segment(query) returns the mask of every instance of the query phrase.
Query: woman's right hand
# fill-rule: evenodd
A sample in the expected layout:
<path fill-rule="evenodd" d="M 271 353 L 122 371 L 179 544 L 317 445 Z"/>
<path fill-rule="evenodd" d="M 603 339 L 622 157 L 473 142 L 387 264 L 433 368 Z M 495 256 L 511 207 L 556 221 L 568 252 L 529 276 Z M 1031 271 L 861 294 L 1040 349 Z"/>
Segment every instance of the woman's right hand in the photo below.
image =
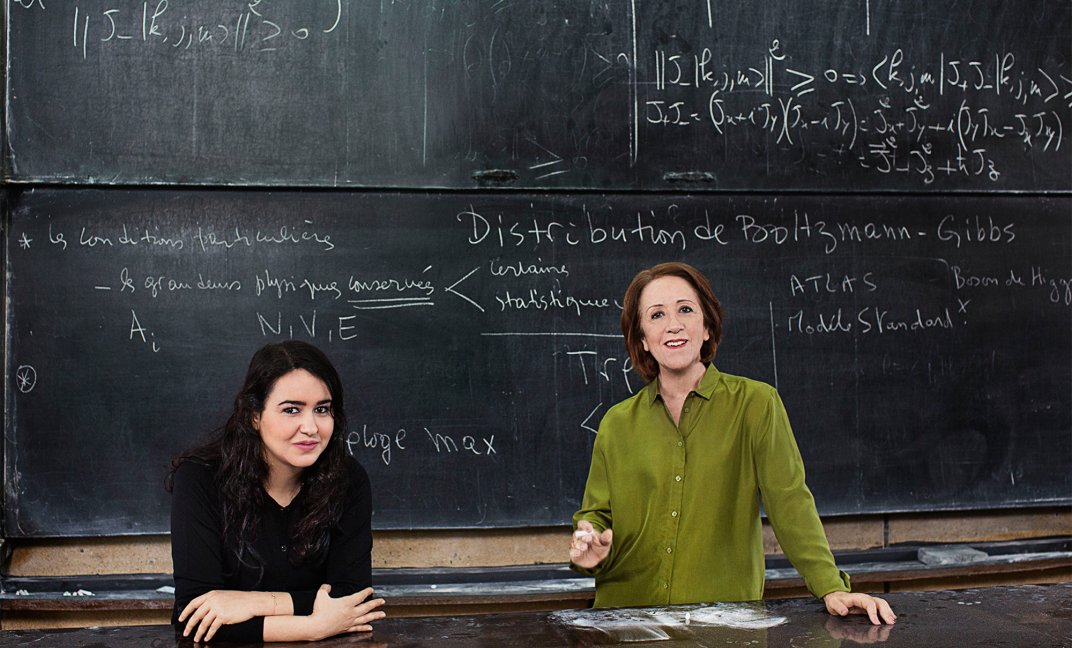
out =
<path fill-rule="evenodd" d="M 371 622 L 384 618 L 387 614 L 376 609 L 385 604 L 384 599 L 365 600 L 373 594 L 373 588 L 368 588 L 347 596 L 336 598 L 330 596 L 331 585 L 325 584 L 319 588 L 314 603 L 311 619 L 315 621 L 321 639 L 340 634 L 372 631 Z"/>
<path fill-rule="evenodd" d="M 609 553 L 612 542 L 613 531 L 609 528 L 598 534 L 588 520 L 580 520 L 577 525 L 577 529 L 573 534 L 569 555 L 572 563 L 580 567 L 590 569 L 599 565 Z"/>

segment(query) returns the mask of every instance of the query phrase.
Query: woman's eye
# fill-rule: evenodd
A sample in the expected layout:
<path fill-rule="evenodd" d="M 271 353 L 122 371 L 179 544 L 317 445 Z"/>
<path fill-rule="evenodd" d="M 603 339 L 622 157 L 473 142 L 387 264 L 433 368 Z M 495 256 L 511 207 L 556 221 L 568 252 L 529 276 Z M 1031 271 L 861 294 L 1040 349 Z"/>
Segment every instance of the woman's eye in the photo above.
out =
<path fill-rule="evenodd" d="M 283 413 L 288 414 L 295 414 L 299 412 L 299 408 L 292 406 L 282 409 Z"/>
<path fill-rule="evenodd" d="M 330 406 L 319 406 L 315 408 L 316 413 L 320 414 L 331 415 L 331 410 Z"/>
<path fill-rule="evenodd" d="M 651 319 L 658 319 L 662 317 L 663 316 L 663 312 L 661 311 L 657 311 L 651 314 Z"/>
<path fill-rule="evenodd" d="M 688 306 L 686 305 L 681 307 L 680 312 L 685 313 L 689 313 L 693 312 L 692 306 Z"/>

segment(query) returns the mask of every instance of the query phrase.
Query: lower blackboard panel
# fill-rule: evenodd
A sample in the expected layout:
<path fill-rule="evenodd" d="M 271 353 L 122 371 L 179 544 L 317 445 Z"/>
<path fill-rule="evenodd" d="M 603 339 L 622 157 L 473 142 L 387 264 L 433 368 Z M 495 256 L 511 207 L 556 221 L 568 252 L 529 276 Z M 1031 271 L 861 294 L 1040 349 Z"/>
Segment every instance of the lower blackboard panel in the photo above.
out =
<path fill-rule="evenodd" d="M 162 485 L 168 459 L 221 423 L 253 350 L 267 342 L 292 336 L 324 347 L 340 368 L 348 391 L 348 448 L 371 472 L 376 528 L 539 526 L 566 523 L 582 494 L 595 429 L 605 409 L 642 385 L 626 358 L 618 326 L 621 294 L 637 269 L 665 260 L 684 259 L 706 272 L 727 309 L 726 335 L 716 363 L 721 370 L 776 384 L 786 402 L 822 514 L 847 514 L 1043 505 L 1071 502 L 1072 411 L 1072 200 L 1066 196 L 956 197 L 413 193 L 47 189 L 12 195 L 8 207 L 6 509 L 4 534 L 8 537 L 166 532 L 169 502 Z"/>

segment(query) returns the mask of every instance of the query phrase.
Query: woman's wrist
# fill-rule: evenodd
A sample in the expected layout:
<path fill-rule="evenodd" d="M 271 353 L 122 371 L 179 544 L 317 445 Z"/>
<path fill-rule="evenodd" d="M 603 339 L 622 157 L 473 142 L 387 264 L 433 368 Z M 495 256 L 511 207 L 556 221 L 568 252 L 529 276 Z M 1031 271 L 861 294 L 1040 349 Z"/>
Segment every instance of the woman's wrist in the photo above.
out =
<path fill-rule="evenodd" d="M 328 636 L 318 625 L 312 616 L 276 616 L 265 618 L 263 634 L 263 640 L 267 642 L 284 641 L 320 641 Z"/>
<path fill-rule="evenodd" d="M 276 592 L 258 592 L 259 598 L 258 602 L 259 616 L 268 617 L 284 615 L 289 613 L 285 607 L 282 599 L 283 594 Z"/>
<path fill-rule="evenodd" d="M 289 592 L 251 592 L 257 596 L 256 604 L 257 615 L 265 617 L 280 616 L 290 616 L 295 614 L 292 597 Z"/>

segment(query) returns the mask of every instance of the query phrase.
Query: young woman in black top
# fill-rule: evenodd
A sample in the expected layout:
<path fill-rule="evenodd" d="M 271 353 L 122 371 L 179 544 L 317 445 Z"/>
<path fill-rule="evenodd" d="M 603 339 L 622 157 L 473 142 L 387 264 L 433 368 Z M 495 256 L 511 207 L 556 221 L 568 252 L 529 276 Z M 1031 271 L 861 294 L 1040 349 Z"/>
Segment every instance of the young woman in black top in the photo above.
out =
<path fill-rule="evenodd" d="M 209 442 L 184 454 L 173 462 L 168 484 L 172 491 L 172 550 L 176 591 L 173 623 L 182 634 L 197 641 L 279 641 L 314 640 L 342 633 L 371 632 L 370 623 L 385 616 L 379 608 L 385 601 L 371 598 L 371 509 L 369 480 L 363 468 L 345 452 L 343 438 L 346 427 L 342 385 L 335 368 L 319 349 L 301 341 L 266 345 L 254 355 L 228 421 Z"/>

